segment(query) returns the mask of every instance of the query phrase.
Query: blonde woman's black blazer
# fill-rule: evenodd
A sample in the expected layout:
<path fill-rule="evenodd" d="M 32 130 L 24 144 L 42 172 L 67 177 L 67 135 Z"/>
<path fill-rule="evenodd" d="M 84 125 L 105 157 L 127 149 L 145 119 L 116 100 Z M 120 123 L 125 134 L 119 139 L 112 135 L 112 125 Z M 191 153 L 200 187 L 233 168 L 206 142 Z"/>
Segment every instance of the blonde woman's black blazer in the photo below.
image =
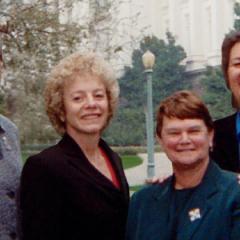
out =
<path fill-rule="evenodd" d="M 110 159 L 120 184 L 120 190 L 116 188 L 113 184 L 90 164 L 79 147 L 70 136 L 65 135 L 59 143 L 28 159 L 23 170 L 21 180 L 20 203 L 20 209 L 22 213 L 22 240 L 82 240 L 120 240 L 124 239 L 125 226 L 127 214 L 129 198 L 129 191 L 127 183 L 119 156 L 111 150 L 107 144 L 101 139 L 99 144 L 107 154 Z"/>
<path fill-rule="evenodd" d="M 214 124 L 215 133 L 214 140 L 214 144 L 213 151 L 211 154 L 211 156 L 222 169 L 231 171 L 236 172 L 240 172 L 239 150 L 239 148 L 236 131 L 236 118 L 237 114 L 236 113 L 232 115 L 215 121 Z"/>

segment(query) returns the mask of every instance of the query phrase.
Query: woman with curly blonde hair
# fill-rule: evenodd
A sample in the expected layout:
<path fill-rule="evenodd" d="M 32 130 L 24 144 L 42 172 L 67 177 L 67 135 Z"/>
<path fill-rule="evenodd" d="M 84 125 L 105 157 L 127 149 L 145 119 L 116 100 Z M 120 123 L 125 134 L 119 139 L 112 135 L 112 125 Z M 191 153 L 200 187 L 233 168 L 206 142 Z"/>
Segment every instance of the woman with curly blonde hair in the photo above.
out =
<path fill-rule="evenodd" d="M 75 53 L 63 59 L 52 70 L 47 81 L 45 92 L 46 111 L 53 126 L 62 137 L 61 141 L 55 145 L 28 159 L 24 167 L 21 180 L 20 206 L 22 213 L 22 224 L 23 240 L 37 239 L 52 240 L 94 239 L 105 240 L 119 240 L 124 239 L 125 226 L 129 196 L 128 186 L 119 156 L 111 150 L 101 137 L 102 132 L 108 124 L 115 110 L 118 101 L 119 91 L 118 83 L 109 65 L 94 53 L 86 54 Z"/>

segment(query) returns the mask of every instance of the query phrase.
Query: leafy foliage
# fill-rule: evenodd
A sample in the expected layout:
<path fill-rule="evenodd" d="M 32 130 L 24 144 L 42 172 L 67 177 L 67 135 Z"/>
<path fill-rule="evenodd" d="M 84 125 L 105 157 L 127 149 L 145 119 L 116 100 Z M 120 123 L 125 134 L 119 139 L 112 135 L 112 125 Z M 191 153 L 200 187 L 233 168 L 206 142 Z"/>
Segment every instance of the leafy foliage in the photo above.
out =
<path fill-rule="evenodd" d="M 213 118 L 218 119 L 230 114 L 233 110 L 229 107 L 231 102 L 231 96 L 229 91 L 227 90 L 221 69 L 220 67 L 215 68 L 211 67 L 207 67 L 205 75 L 202 80 L 202 83 L 205 90 L 204 91 L 203 98 L 207 105 Z"/>
<path fill-rule="evenodd" d="M 232 113 L 233 109 L 229 106 L 231 106 L 231 97 L 230 92 L 226 87 L 225 81 L 221 70 L 220 67 L 215 68 L 211 67 L 207 67 L 206 71 L 202 79 L 202 84 L 204 88 L 204 93 L 203 98 L 206 103 L 208 106 L 212 116 L 216 119 L 221 118 Z M 234 29 L 229 32 L 236 31 L 240 31 L 240 3 L 236 2 L 234 5 L 235 20 L 234 23 Z"/>
<path fill-rule="evenodd" d="M 168 31 L 167 36 L 167 41 L 161 40 L 154 36 L 152 37 L 146 37 L 142 40 L 140 44 L 140 48 L 134 51 L 132 55 L 132 67 L 125 67 L 125 73 L 121 79 L 119 80 L 122 93 L 121 97 L 122 103 L 125 107 L 138 107 L 142 106 L 145 101 L 146 95 L 146 86 L 145 77 L 143 73 L 144 70 L 142 64 L 142 56 L 148 49 L 154 54 L 156 58 L 155 63 L 153 74 L 153 102 L 155 107 L 158 104 L 160 100 L 164 98 L 171 93 L 177 90 L 184 88 L 186 84 L 184 73 L 185 67 L 180 65 L 180 63 L 186 56 L 184 51 L 182 47 L 176 45 L 175 40 L 172 35 Z"/>
<path fill-rule="evenodd" d="M 234 30 L 239 31 L 240 31 L 240 4 L 239 2 L 235 2 L 234 7 L 235 18 L 234 25 Z"/>
<path fill-rule="evenodd" d="M 57 140 L 57 136 L 51 126 L 45 113 L 43 97 L 43 90 L 45 85 L 45 81 L 50 70 L 61 58 L 77 50 L 88 50 L 101 52 L 108 60 L 112 58 L 121 50 L 121 44 L 116 39 L 117 32 L 115 30 L 120 19 L 115 20 L 111 15 L 116 14 L 122 1 L 115 0 L 109 1 L 83 0 L 79 1 L 73 0 L 54 0 L 50 1 L 42 0 L 24 1 L 8 0 L 2 0 L 0 4 L 0 58 L 3 62 L 5 67 L 3 75 L 1 76 L 0 109 L 18 125 L 22 143 L 46 143 Z M 86 9 L 81 14 L 81 7 Z M 76 19 L 72 16 L 75 14 Z"/>
<path fill-rule="evenodd" d="M 143 111 L 139 108 L 126 108 L 120 107 L 117 114 L 115 118 L 111 124 L 106 130 L 104 134 L 104 139 L 109 143 L 116 146 L 140 145 L 142 145 L 145 143 L 145 115 Z"/>
<path fill-rule="evenodd" d="M 43 0 L 38 0 L 33 3 L 26 4 L 13 1 L 7 2 L 2 0 L 0 8 L 5 10 L 0 13 L 1 19 L 5 21 L 5 27 L 6 31 L 2 35 L 2 42 L 3 60 L 5 67 L 2 89 L 6 103 L 7 115 L 12 118 L 19 128 L 22 142 L 33 142 L 37 139 L 41 141 L 51 140 L 57 138 L 53 130 L 50 126 L 46 116 L 42 97 L 45 80 L 50 68 L 63 56 L 70 52 L 74 51 L 77 41 L 76 36 L 79 32 L 81 28 L 71 23 L 65 24 L 60 23 L 59 19 L 58 2 L 54 1 L 47 3 Z"/>
<path fill-rule="evenodd" d="M 106 137 L 109 142 L 114 145 L 145 144 L 146 138 L 145 133 L 146 131 L 145 126 L 145 112 L 146 106 L 145 106 L 147 94 L 146 89 L 146 83 L 142 61 L 142 56 L 146 50 L 150 50 L 156 57 L 153 75 L 153 105 L 155 110 L 161 100 L 175 91 L 186 88 L 187 84 L 184 73 L 184 66 L 180 65 L 180 63 L 186 56 L 183 48 L 175 44 L 175 40 L 171 34 L 167 32 L 167 41 L 161 40 L 154 36 L 150 37 L 145 37 L 140 43 L 139 49 L 134 50 L 132 54 L 132 67 L 126 66 L 124 74 L 119 80 L 121 92 L 120 106 L 119 111 L 110 128 L 106 132 Z"/>

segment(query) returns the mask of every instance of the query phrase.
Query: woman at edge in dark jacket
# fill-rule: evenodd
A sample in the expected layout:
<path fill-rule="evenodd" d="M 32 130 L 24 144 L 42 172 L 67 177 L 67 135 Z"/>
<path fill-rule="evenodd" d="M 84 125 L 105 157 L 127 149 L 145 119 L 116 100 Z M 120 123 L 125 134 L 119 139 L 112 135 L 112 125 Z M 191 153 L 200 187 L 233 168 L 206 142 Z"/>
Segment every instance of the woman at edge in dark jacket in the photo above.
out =
<path fill-rule="evenodd" d="M 115 110 L 118 101 L 119 89 L 117 81 L 110 68 L 103 60 L 92 53 L 83 55 L 76 53 L 65 58 L 56 66 L 52 70 L 46 85 L 45 94 L 46 109 L 50 120 L 55 129 L 62 137 L 59 143 L 28 159 L 24 167 L 21 178 L 20 207 L 22 214 L 22 240 L 59 240 L 63 239 L 74 240 L 86 239 L 91 240 L 120 240 L 124 239 L 125 227 L 129 198 L 129 191 L 127 183 L 119 156 L 114 152 L 101 137 L 102 132 L 108 124 Z"/>

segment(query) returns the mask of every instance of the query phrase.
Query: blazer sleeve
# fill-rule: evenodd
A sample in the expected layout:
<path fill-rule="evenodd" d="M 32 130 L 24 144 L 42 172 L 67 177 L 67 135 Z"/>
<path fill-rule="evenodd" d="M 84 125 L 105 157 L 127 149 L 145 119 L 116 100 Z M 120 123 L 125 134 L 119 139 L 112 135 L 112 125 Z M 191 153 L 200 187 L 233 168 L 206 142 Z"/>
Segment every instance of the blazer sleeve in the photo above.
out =
<path fill-rule="evenodd" d="M 138 203 L 136 202 L 138 202 L 137 198 L 136 193 L 134 193 L 131 198 L 131 199 L 129 207 L 127 222 L 126 231 L 126 240 L 137 240 L 137 231 L 136 227 L 138 226 L 138 205 L 137 207 Z"/>
<path fill-rule="evenodd" d="M 234 202 L 232 216 L 232 221 L 231 236 L 231 240 L 239 240 L 240 238 L 240 191 L 238 191 L 238 193 L 236 197 L 236 200 Z"/>
<path fill-rule="evenodd" d="M 35 157 L 33 157 L 28 159 L 24 167 L 21 178 L 20 193 L 20 206 L 22 218 L 21 230 L 22 232 L 22 240 L 48 240 L 61 239 L 61 215 L 60 217 L 62 206 L 62 197 L 64 197 L 60 195 L 60 188 L 56 178 L 53 174 L 51 174 L 46 165 L 42 164 L 42 160 Z"/>

